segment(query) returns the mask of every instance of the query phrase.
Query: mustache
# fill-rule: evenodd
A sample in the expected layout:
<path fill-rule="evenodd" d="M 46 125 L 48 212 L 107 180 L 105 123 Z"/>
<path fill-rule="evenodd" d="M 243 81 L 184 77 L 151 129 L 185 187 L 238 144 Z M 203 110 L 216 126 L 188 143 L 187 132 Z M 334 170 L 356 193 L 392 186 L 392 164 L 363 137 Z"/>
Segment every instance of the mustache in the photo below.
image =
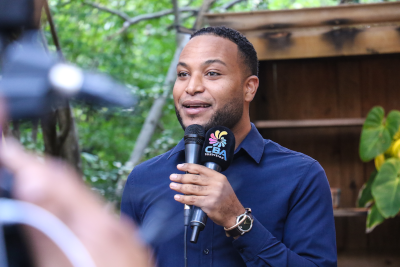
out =
<path fill-rule="evenodd" d="M 224 126 L 230 129 L 234 128 L 235 125 L 239 122 L 242 117 L 243 113 L 243 104 L 244 100 L 238 97 L 233 99 L 222 107 L 215 111 L 209 120 L 205 123 L 200 125 L 204 127 L 205 131 L 207 131 L 212 128 L 218 126 Z M 175 104 L 175 110 L 177 118 L 183 130 L 185 130 L 188 125 L 184 125 L 182 117 L 177 106 Z"/>

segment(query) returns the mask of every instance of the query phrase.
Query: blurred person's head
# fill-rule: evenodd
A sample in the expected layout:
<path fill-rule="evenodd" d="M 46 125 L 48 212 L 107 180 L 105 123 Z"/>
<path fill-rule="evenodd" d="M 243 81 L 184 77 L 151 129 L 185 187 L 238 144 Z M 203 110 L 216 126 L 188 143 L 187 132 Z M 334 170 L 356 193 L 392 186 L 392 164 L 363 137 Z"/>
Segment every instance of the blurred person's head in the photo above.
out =
<path fill-rule="evenodd" d="M 258 61 L 255 49 L 245 36 L 235 30 L 224 27 L 210 27 L 201 29 L 193 34 L 190 40 L 181 53 L 177 69 L 177 77 L 173 91 L 176 113 L 179 121 L 184 129 L 191 124 L 200 124 L 207 130 L 215 126 L 220 125 L 230 128 L 235 132 L 241 129 L 245 124 L 250 125 L 249 110 L 249 104 L 253 99 L 258 87 Z"/>

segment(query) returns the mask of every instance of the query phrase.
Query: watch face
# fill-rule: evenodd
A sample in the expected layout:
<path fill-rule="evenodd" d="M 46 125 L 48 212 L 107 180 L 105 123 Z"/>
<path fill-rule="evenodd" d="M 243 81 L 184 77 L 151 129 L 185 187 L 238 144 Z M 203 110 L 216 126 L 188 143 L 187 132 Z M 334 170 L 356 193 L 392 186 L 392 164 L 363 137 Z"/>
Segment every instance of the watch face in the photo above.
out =
<path fill-rule="evenodd" d="M 252 221 L 250 217 L 248 216 L 246 216 L 246 218 L 244 222 L 238 226 L 241 230 L 245 232 L 250 230 L 252 226 Z"/>

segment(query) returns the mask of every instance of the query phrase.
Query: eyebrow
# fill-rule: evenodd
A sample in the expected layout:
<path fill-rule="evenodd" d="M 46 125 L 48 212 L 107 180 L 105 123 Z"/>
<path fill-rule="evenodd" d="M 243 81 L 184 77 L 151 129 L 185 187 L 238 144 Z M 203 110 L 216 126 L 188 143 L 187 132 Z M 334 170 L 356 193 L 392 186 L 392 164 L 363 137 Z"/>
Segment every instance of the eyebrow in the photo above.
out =
<path fill-rule="evenodd" d="M 183 62 L 178 62 L 177 66 L 182 66 L 186 68 L 189 66 L 185 63 Z"/>
<path fill-rule="evenodd" d="M 221 60 L 217 59 L 211 59 L 206 61 L 201 65 L 209 65 L 215 63 L 219 63 L 225 66 L 227 66 L 226 63 Z"/>
<path fill-rule="evenodd" d="M 226 63 L 221 60 L 217 59 L 211 59 L 206 61 L 205 62 L 201 64 L 204 65 L 210 65 L 214 63 L 219 63 L 225 66 L 227 66 Z M 188 65 L 186 63 L 182 62 L 178 62 L 177 66 L 181 66 L 187 68 L 188 68 Z"/>

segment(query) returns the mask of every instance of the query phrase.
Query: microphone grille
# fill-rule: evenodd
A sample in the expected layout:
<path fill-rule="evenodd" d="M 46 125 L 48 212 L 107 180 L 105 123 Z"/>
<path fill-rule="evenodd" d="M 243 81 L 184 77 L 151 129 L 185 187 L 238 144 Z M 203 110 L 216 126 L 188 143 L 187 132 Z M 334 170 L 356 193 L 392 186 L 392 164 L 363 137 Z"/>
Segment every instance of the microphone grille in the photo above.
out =
<path fill-rule="evenodd" d="M 203 148 L 201 155 L 201 163 L 212 162 L 218 164 L 221 168 L 221 172 L 227 169 L 233 160 L 235 147 L 235 137 L 232 131 L 226 127 L 222 126 L 216 126 L 207 131 L 206 135 L 206 139 L 204 143 Z"/>
<path fill-rule="evenodd" d="M 203 127 L 203 126 L 195 124 L 194 124 L 187 127 L 186 127 L 184 136 L 185 144 L 190 143 L 194 143 L 192 142 L 202 145 L 204 142 L 205 131 Z"/>

